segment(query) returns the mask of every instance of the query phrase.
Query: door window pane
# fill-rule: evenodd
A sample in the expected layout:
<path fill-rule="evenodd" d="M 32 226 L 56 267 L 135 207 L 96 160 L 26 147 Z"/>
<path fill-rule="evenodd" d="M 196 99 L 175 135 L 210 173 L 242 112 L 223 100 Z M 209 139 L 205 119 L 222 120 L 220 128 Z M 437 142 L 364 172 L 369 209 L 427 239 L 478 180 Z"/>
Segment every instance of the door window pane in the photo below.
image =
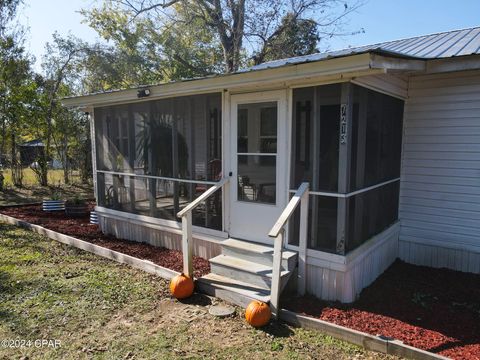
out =
<path fill-rule="evenodd" d="M 237 197 L 239 201 L 255 202 L 259 203 L 276 204 L 276 157 L 269 155 L 238 155 L 238 175 L 237 179 L 238 193 Z"/>
<path fill-rule="evenodd" d="M 248 109 L 244 108 L 238 110 L 237 127 L 237 137 L 238 135 L 237 151 L 240 153 L 248 153 Z"/>
<path fill-rule="evenodd" d="M 266 102 L 264 103 L 242 104 L 238 105 L 237 116 L 237 149 L 238 153 L 277 153 L 277 102 Z"/>

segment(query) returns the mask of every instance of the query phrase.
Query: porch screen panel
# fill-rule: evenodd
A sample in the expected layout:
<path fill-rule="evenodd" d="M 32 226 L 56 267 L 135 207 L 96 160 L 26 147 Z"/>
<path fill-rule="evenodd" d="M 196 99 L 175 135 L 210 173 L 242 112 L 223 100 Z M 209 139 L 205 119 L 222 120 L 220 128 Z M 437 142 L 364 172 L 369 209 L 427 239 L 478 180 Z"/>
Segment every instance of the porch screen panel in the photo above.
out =
<path fill-rule="evenodd" d="M 398 219 L 399 191 L 399 182 L 394 182 L 387 185 L 350 197 L 347 202 L 349 210 L 348 225 L 349 232 L 347 237 L 346 246 L 346 252 L 350 251 L 356 248 L 374 236 L 387 228 Z"/>
<path fill-rule="evenodd" d="M 292 174 L 291 185 L 294 190 L 303 182 L 309 182 L 311 191 L 333 193 L 338 193 L 339 134 L 340 130 L 339 120 L 341 97 L 341 84 L 335 84 L 322 86 L 295 89 L 293 95 L 293 129 Z M 332 197 L 310 194 L 309 211 L 308 248 L 330 252 L 334 251 L 336 247 L 337 204 L 336 197 Z M 298 245 L 299 214 L 293 218 L 289 240 L 291 244 Z"/>
<path fill-rule="evenodd" d="M 221 94 L 205 94 L 99 108 L 95 109 L 95 131 L 97 151 L 98 191 L 99 205 L 118 210 L 169 220 L 178 221 L 176 214 L 180 209 L 207 190 L 211 183 L 220 180 L 222 175 L 221 142 Z M 195 225 L 221 230 L 222 225 L 221 200 L 221 193 L 217 193 L 204 204 L 194 211 L 193 221 Z"/>
<path fill-rule="evenodd" d="M 392 225 L 398 218 L 399 184 L 402 137 L 402 126 L 404 101 L 352 84 L 345 83 L 297 89 L 293 90 L 293 102 L 291 194 L 304 180 L 310 183 L 308 247 L 317 250 L 342 254 L 354 249 Z M 298 245 L 299 215 L 297 211 L 290 225 L 289 244 Z M 348 116 L 351 123 L 351 129 L 341 133 L 341 106 L 352 112 Z M 351 150 L 348 156 L 351 165 L 345 169 L 346 163 L 341 163 L 339 155 L 341 146 L 345 146 L 348 141 Z M 341 178 L 343 184 L 343 192 L 339 188 L 340 166 L 344 169 L 345 178 Z M 338 238 L 344 232 L 344 238 Z M 350 106 L 345 102 L 351 102 Z"/>
<path fill-rule="evenodd" d="M 292 186 L 296 189 L 303 181 L 308 181 L 312 191 L 338 192 L 338 141 L 340 125 L 339 119 L 341 96 L 341 84 L 325 85 L 324 86 L 295 89 L 293 97 L 294 112 L 293 121 L 293 140 L 292 163 L 293 171 Z"/>
<path fill-rule="evenodd" d="M 310 195 L 310 201 L 313 204 L 309 204 L 308 220 L 309 226 L 307 230 L 307 248 L 328 252 L 332 252 L 336 245 L 337 203 L 336 198 L 323 196 Z M 300 207 L 297 207 L 290 222 L 289 233 L 289 244 L 298 245 L 298 239 L 300 219 Z"/>
<path fill-rule="evenodd" d="M 352 128 L 352 148 L 350 178 L 350 191 L 354 191 L 396 178 L 400 177 L 400 168 L 404 102 L 399 99 L 367 89 L 353 84 L 354 102 Z"/>
<path fill-rule="evenodd" d="M 354 249 L 392 225 L 398 218 L 399 192 L 399 181 L 394 181 L 400 177 L 404 101 L 357 85 L 352 85 L 353 95 L 352 133 L 351 137 L 352 147 L 349 190 L 351 192 L 365 189 L 369 190 L 348 198 L 347 203 L 348 212 L 347 221 L 347 234 L 345 238 L 345 246 L 347 252 Z M 370 190 L 368 188 L 385 182 L 385 185 Z"/>

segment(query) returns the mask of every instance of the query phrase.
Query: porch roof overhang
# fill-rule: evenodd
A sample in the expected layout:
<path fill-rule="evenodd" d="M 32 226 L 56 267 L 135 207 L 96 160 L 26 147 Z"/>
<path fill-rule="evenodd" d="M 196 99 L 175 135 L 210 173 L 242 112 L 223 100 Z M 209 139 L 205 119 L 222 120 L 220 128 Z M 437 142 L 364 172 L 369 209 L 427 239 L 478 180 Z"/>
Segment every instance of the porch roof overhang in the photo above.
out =
<path fill-rule="evenodd" d="M 350 79 L 361 76 L 390 72 L 422 72 L 426 70 L 426 61 L 412 58 L 387 54 L 377 51 L 369 51 L 360 54 L 324 59 L 318 61 L 295 64 L 290 64 L 280 67 L 255 70 L 230 74 L 225 74 L 148 86 L 144 86 L 123 90 L 117 90 L 61 99 L 61 103 L 67 107 L 74 107 L 86 109 L 102 106 L 176 96 L 213 92 L 230 91 L 236 91 L 286 87 L 298 87 L 309 83 L 332 82 L 340 80 Z M 138 99 L 138 90 L 146 88 L 150 89 L 150 96 Z"/>

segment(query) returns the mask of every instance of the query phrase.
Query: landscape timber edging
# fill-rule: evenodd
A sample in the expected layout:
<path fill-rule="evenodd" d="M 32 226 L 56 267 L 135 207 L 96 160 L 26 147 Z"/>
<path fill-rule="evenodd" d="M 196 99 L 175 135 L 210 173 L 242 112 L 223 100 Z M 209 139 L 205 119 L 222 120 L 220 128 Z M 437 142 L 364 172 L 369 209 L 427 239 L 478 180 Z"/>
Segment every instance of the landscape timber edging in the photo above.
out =
<path fill-rule="evenodd" d="M 125 254 L 97 245 L 45 228 L 41 226 L 29 223 L 4 214 L 0 214 L 0 220 L 9 224 L 15 225 L 34 232 L 44 235 L 53 240 L 63 243 L 111 260 L 124 264 L 126 264 L 149 273 L 157 275 L 165 279 L 169 280 L 180 273 L 170 269 L 157 265 L 150 261 L 141 259 Z"/>
<path fill-rule="evenodd" d="M 366 349 L 392 355 L 418 360 L 448 360 L 449 358 L 410 346 L 405 344 L 401 341 L 397 340 L 391 340 L 359 331 L 311 317 L 301 315 L 288 310 L 282 309 L 279 314 L 280 319 L 292 325 L 308 329 L 318 330 L 325 334 L 333 337 L 362 347 Z"/>
<path fill-rule="evenodd" d="M 308 329 L 317 330 L 325 334 L 333 337 L 362 347 L 368 350 L 394 355 L 417 360 L 448 360 L 449 358 L 407 345 L 398 340 L 391 340 L 369 334 L 321 320 L 299 314 L 285 309 L 281 309 L 279 315 L 280 319 L 292 325 Z M 180 273 L 175 271 L 155 264 L 149 261 L 140 259 L 112 250 L 51 230 L 45 228 L 41 226 L 29 223 L 4 214 L 0 214 L 0 220 L 46 236 L 51 239 L 83 250 L 120 263 L 129 265 L 133 267 L 169 280 Z"/>
<path fill-rule="evenodd" d="M 0 205 L 0 209 L 5 208 L 14 208 L 26 206 L 38 205 L 42 205 L 43 201 L 34 201 L 36 202 L 31 202 L 16 204 L 4 204 Z"/>

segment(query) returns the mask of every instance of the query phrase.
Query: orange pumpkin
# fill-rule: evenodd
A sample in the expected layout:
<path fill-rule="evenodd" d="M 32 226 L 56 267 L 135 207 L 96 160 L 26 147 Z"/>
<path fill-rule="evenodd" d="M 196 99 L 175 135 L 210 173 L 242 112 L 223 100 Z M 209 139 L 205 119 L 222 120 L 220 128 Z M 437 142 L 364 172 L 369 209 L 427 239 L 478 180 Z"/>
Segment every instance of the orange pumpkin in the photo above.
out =
<path fill-rule="evenodd" d="M 249 324 L 255 327 L 261 327 L 267 324 L 270 320 L 271 316 L 271 312 L 269 307 L 266 303 L 256 300 L 252 300 L 249 304 L 246 309 L 245 318 Z"/>
<path fill-rule="evenodd" d="M 179 299 L 183 299 L 188 297 L 192 295 L 194 290 L 194 283 L 192 279 L 186 275 L 182 273 L 182 274 L 176 276 L 171 279 L 170 285 L 170 289 L 171 293 L 175 298 Z"/>

